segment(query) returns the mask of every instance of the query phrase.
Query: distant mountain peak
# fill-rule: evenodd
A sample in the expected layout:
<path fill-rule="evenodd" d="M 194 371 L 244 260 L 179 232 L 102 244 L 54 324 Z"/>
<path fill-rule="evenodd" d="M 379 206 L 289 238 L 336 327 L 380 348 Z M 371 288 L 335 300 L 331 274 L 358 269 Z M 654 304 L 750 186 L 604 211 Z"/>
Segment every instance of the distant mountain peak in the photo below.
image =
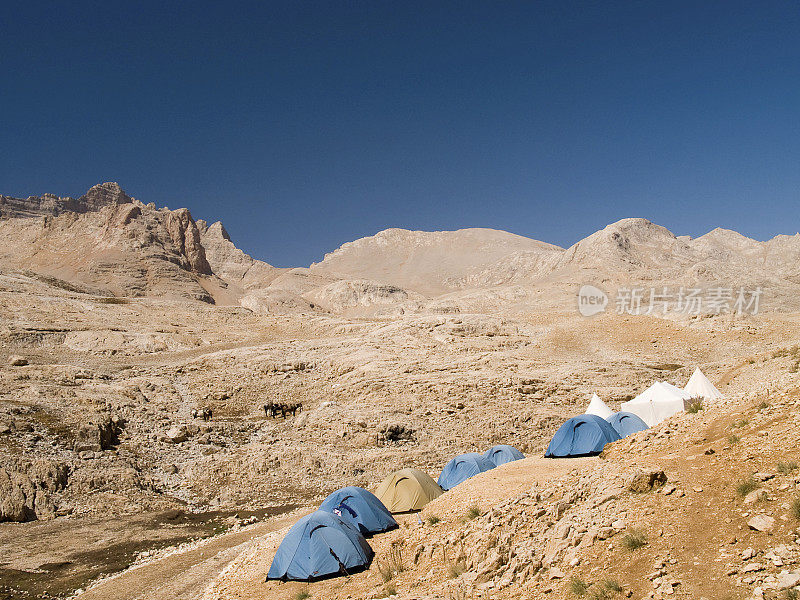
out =
<path fill-rule="evenodd" d="M 104 206 L 129 203 L 133 201 L 131 197 L 125 193 L 117 182 L 106 182 L 92 186 L 83 196 L 78 199 L 78 203 L 83 203 L 88 210 L 95 210 Z"/>

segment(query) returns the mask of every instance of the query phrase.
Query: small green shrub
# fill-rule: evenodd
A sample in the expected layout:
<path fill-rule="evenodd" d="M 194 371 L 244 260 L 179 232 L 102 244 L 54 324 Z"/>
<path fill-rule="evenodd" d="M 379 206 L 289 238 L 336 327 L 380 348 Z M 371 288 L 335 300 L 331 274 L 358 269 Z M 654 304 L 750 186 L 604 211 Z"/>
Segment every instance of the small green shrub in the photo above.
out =
<path fill-rule="evenodd" d="M 741 439 L 738 435 L 734 434 L 730 434 L 727 436 L 727 440 L 730 445 L 734 445 L 740 443 Z"/>
<path fill-rule="evenodd" d="M 432 515 L 427 518 L 427 520 L 428 524 L 432 526 L 437 524 L 440 522 L 440 518 L 436 515 Z"/>
<path fill-rule="evenodd" d="M 569 582 L 569 589 L 574 595 L 579 596 L 585 596 L 589 589 L 589 584 L 581 579 L 577 577 L 572 577 Z"/>
<path fill-rule="evenodd" d="M 791 588 L 786 590 L 786 599 L 789 600 L 800 600 L 800 592 L 795 588 Z"/>
<path fill-rule="evenodd" d="M 791 474 L 798 469 L 798 464 L 794 461 L 779 461 L 776 466 L 777 470 L 780 474 L 787 475 Z"/>
<path fill-rule="evenodd" d="M 642 531 L 638 529 L 630 529 L 628 533 L 622 538 L 622 546 L 629 551 L 634 551 L 643 547 L 648 543 L 646 534 Z"/>
<path fill-rule="evenodd" d="M 102 304 L 116 304 L 120 305 L 125 304 L 129 304 L 130 301 L 126 298 L 116 297 L 99 297 L 94 299 L 95 301 Z"/>
<path fill-rule="evenodd" d="M 622 585 L 617 581 L 613 579 L 608 579 L 603 582 L 603 587 L 611 592 L 620 593 L 623 591 Z"/>
<path fill-rule="evenodd" d="M 695 414 L 701 411 L 704 407 L 702 398 L 693 398 L 689 400 L 688 399 L 685 409 L 686 412 L 690 414 Z"/>
<path fill-rule="evenodd" d="M 731 425 L 731 428 L 739 429 L 743 428 L 749 424 L 749 420 L 745 418 L 733 422 Z"/>
<path fill-rule="evenodd" d="M 800 497 L 792 502 L 790 512 L 793 518 L 800 521 Z"/>
<path fill-rule="evenodd" d="M 736 487 L 736 494 L 741 497 L 747 496 L 751 492 L 757 489 L 759 486 L 758 482 L 751 476 L 739 482 Z"/>
<path fill-rule="evenodd" d="M 762 401 L 758 406 L 757 408 L 761 411 L 765 410 L 765 409 L 769 408 L 770 404 L 766 401 Z"/>
<path fill-rule="evenodd" d="M 471 520 L 476 518 L 481 515 L 481 510 L 477 505 L 473 505 L 468 508 L 466 515 L 467 518 Z"/>
<path fill-rule="evenodd" d="M 306 588 L 297 592 L 292 595 L 292 600 L 306 600 L 311 597 L 311 595 Z"/>

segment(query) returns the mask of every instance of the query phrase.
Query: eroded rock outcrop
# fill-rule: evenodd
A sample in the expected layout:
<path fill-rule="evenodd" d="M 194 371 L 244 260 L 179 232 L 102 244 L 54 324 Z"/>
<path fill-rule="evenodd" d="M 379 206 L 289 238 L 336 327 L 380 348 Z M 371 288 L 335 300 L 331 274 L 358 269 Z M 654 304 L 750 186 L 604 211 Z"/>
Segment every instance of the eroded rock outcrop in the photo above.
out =
<path fill-rule="evenodd" d="M 68 467 L 52 461 L 40 461 L 12 463 L 0 468 L 0 521 L 24 522 L 39 519 L 52 518 L 55 514 L 55 508 L 51 495 L 61 490 L 67 485 Z"/>
<path fill-rule="evenodd" d="M 210 275 L 212 271 L 206 258 L 205 251 L 201 243 L 198 229 L 188 209 L 182 208 L 168 213 L 167 220 L 167 229 L 178 251 L 187 259 L 190 270 L 200 274 Z"/>

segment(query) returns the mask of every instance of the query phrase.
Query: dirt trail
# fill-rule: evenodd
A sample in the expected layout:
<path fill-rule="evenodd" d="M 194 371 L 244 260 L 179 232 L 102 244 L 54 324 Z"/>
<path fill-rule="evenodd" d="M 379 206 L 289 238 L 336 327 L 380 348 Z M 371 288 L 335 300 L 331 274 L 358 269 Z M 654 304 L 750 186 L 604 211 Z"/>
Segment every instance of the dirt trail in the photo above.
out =
<path fill-rule="evenodd" d="M 78 596 L 79 600 L 191 600 L 200 596 L 208 584 L 235 558 L 252 544 L 254 540 L 270 532 L 281 529 L 291 524 L 311 509 L 300 510 L 245 529 L 216 537 L 185 551 L 167 556 L 139 566 L 102 581 Z"/>

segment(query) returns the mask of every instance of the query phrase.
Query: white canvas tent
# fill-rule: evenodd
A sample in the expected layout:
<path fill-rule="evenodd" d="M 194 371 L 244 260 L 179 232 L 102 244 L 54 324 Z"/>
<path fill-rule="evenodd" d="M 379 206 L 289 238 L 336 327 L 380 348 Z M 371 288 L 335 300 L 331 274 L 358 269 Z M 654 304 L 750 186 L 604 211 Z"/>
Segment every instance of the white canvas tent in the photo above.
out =
<path fill-rule="evenodd" d="M 585 412 L 585 414 L 595 415 L 601 418 L 606 419 L 615 413 L 599 398 L 599 397 L 595 392 L 591 398 L 590 402 Z"/>
<path fill-rule="evenodd" d="M 630 401 L 622 403 L 621 410 L 632 413 L 640 417 L 650 428 L 668 418 L 674 414 L 683 411 L 685 407 L 684 402 L 692 397 L 690 393 L 667 382 L 659 381 L 652 385 L 639 395 Z"/>
<path fill-rule="evenodd" d="M 684 389 L 688 393 L 693 397 L 701 397 L 710 400 L 722 399 L 724 396 L 705 375 L 699 368 L 696 368 Z"/>

